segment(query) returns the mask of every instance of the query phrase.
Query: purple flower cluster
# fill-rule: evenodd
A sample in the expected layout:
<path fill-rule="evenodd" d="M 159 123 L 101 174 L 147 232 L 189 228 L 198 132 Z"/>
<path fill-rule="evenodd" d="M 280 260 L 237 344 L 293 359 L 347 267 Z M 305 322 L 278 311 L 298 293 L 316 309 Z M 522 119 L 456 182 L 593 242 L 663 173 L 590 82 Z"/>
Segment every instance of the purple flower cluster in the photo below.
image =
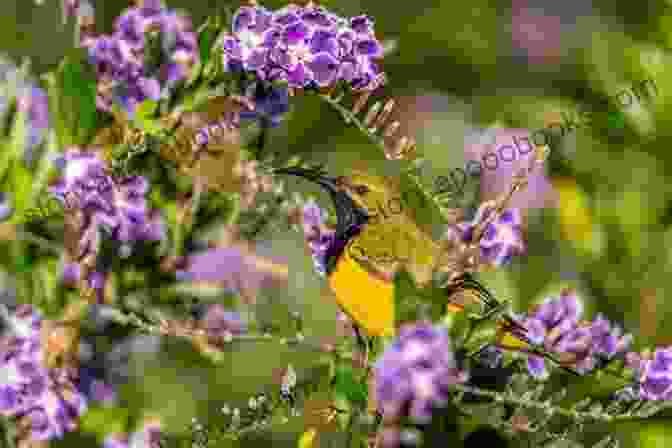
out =
<path fill-rule="evenodd" d="M 550 298 L 538 306 L 523 320 L 522 324 L 527 330 L 525 337 L 534 344 L 543 346 L 545 350 L 559 355 L 559 360 L 563 365 L 573 367 L 580 373 L 586 373 L 592 370 L 597 366 L 600 359 L 610 359 L 626 350 L 632 340 L 631 334 L 624 335 L 621 328 L 612 325 L 607 319 L 599 314 L 593 322 L 580 321 L 583 310 L 582 305 L 573 291 L 567 290 L 558 298 Z M 528 359 L 528 369 L 531 375 L 537 378 L 546 378 L 548 374 L 544 358 L 539 356 L 529 354 Z"/>
<path fill-rule="evenodd" d="M 101 225 L 106 227 L 113 239 L 126 243 L 137 241 L 160 241 L 165 235 L 165 225 L 158 210 L 150 210 L 146 203 L 145 196 L 149 189 L 149 183 L 142 176 L 134 176 L 117 179 L 110 176 L 106 163 L 93 152 L 83 152 L 71 150 L 54 162 L 64 170 L 64 177 L 48 190 L 58 199 L 67 204 L 73 197 L 76 202 L 75 207 L 82 212 L 83 220 L 77 254 L 70 254 L 78 260 L 95 252 L 98 245 L 99 229 Z M 87 279 L 91 287 L 97 290 L 100 300 L 104 288 L 106 276 L 105 272 L 92 272 Z M 80 279 L 80 266 L 75 263 L 65 264 L 63 276 L 65 281 L 71 283 Z"/>
<path fill-rule="evenodd" d="M 41 337 L 42 319 L 40 313 L 30 305 L 20 305 L 11 315 L 6 308 L 2 308 L 5 320 L 9 322 L 9 331 L 0 337 L 0 414 L 7 417 L 25 420 L 30 424 L 30 439 L 35 440 L 46 440 L 63 437 L 64 433 L 77 429 L 77 419 L 85 412 L 87 405 L 85 397 L 77 391 L 72 373 L 67 369 L 45 368 L 45 350 Z"/>
<path fill-rule="evenodd" d="M 79 208 L 83 211 L 86 221 L 85 228 L 104 224 L 111 232 L 113 238 L 122 242 L 129 242 L 143 240 L 161 240 L 165 233 L 164 223 L 157 210 L 150 210 L 145 197 L 149 190 L 150 184 L 143 176 L 132 176 L 114 179 L 109 173 L 107 164 L 95 153 L 70 150 L 61 158 L 56 160 L 56 164 L 63 165 L 64 175 L 61 181 L 49 188 L 50 192 L 64 202 L 67 196 L 77 198 Z M 83 251 L 87 251 L 92 243 L 91 232 L 85 230 L 81 247 Z"/>
<path fill-rule="evenodd" d="M 521 255 L 525 249 L 522 231 L 522 217 L 519 209 L 512 208 L 505 211 L 491 223 L 487 225 L 479 243 L 480 249 L 481 263 L 496 266 L 501 266 L 510 262 L 514 255 Z M 482 222 L 490 217 L 496 210 L 491 203 L 483 203 L 479 208 L 472 222 L 462 222 L 451 226 L 447 229 L 446 238 L 467 244 L 472 241 L 474 229 Z"/>
<path fill-rule="evenodd" d="M 259 268 L 251 254 L 236 246 L 218 247 L 190 255 L 186 261 L 186 266 L 184 270 L 177 270 L 175 274 L 178 281 L 205 282 L 216 282 L 228 290 L 235 291 L 244 296 L 250 294 L 254 295 L 259 289 L 272 287 L 274 279 L 272 273 Z"/>
<path fill-rule="evenodd" d="M 289 110 L 289 93 L 286 87 L 267 86 L 262 83 L 254 83 L 246 88 L 247 92 L 247 97 L 253 101 L 254 109 L 240 112 L 240 118 L 245 119 L 252 119 L 257 121 L 261 128 L 273 128 L 278 127 L 284 116 Z"/>
<path fill-rule="evenodd" d="M 305 237 L 311 251 L 315 267 L 317 271 L 320 275 L 326 275 L 326 264 L 328 249 L 335 243 L 335 231 L 326 229 L 324 225 L 326 221 L 327 215 L 313 200 L 304 205 L 303 214 L 303 228 Z"/>
<path fill-rule="evenodd" d="M 82 45 L 88 48 L 91 62 L 95 65 L 98 78 L 98 92 L 97 105 L 100 110 L 110 111 L 114 101 L 118 102 L 129 114 L 133 113 L 136 105 L 147 99 L 157 100 L 167 95 L 176 82 L 187 78 L 189 69 L 199 59 L 196 34 L 192 30 L 192 25 L 190 19 L 164 7 L 160 0 L 145 0 L 141 7 L 127 9 L 115 22 L 113 34 L 85 40 Z M 150 36 L 157 38 L 156 48 L 148 46 Z"/>
<path fill-rule="evenodd" d="M 402 326 L 397 340 L 389 346 L 376 363 L 375 371 L 376 398 L 386 420 L 395 420 L 406 414 L 419 423 L 427 423 L 431 418 L 432 408 L 446 404 L 448 399 L 448 386 L 467 381 L 469 376 L 464 372 L 459 370 L 454 355 L 451 350 L 451 343 L 447 329 L 433 325 L 428 321 Z"/>
<path fill-rule="evenodd" d="M 629 367 L 634 368 L 638 381 L 639 388 L 635 390 L 639 397 L 646 400 L 672 400 L 672 347 L 657 348 L 653 354 L 649 353 L 642 356 L 635 353 L 628 353 L 628 361 Z"/>
<path fill-rule="evenodd" d="M 246 6 L 239 8 L 233 18 L 232 33 L 224 36 L 221 42 L 224 65 L 229 71 L 243 70 L 255 73 L 262 80 L 287 82 L 292 88 L 323 87 L 329 86 L 340 80 L 347 82 L 356 90 L 373 89 L 384 81 L 384 75 L 374 61 L 383 55 L 382 47 L 374 33 L 372 20 L 366 16 L 359 16 L 348 19 L 342 18 L 320 6 L 310 5 L 303 7 L 292 4 L 273 12 L 258 6 Z"/>

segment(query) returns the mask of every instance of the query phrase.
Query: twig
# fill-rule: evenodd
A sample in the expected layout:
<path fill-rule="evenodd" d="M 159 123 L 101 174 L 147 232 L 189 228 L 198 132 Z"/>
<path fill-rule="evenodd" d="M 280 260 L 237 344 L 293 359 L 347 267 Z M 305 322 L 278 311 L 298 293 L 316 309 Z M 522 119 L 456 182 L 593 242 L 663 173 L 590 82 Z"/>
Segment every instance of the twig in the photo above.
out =
<path fill-rule="evenodd" d="M 593 420 L 607 423 L 615 421 L 628 420 L 638 420 L 645 418 L 633 416 L 629 414 L 612 415 L 604 413 L 582 412 L 555 406 L 550 406 L 541 402 L 521 399 L 514 395 L 509 393 L 500 393 L 472 386 L 468 386 L 460 384 L 455 384 L 450 387 L 460 392 L 470 393 L 477 396 L 486 397 L 494 399 L 496 403 L 505 403 L 546 411 L 550 409 L 555 413 L 574 420 Z"/>
<path fill-rule="evenodd" d="M 21 239 L 28 241 L 37 245 L 44 249 L 54 253 L 59 256 L 63 254 L 64 248 L 58 246 L 45 239 L 34 234 L 28 231 L 21 228 L 17 227 L 15 231 L 16 235 Z"/>

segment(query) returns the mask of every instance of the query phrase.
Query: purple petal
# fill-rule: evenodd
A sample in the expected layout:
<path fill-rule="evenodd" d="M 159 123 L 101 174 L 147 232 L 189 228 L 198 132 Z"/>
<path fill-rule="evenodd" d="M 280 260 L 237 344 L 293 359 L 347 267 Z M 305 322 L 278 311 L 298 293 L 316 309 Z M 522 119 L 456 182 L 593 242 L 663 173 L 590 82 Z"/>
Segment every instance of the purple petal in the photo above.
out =
<path fill-rule="evenodd" d="M 78 263 L 67 263 L 64 265 L 62 277 L 63 281 L 67 284 L 75 284 L 79 281 L 80 275 L 80 267 Z"/>
<path fill-rule="evenodd" d="M 254 18 L 256 15 L 256 8 L 244 6 L 239 8 L 233 18 L 232 23 L 232 30 L 234 33 L 238 33 L 249 28 L 254 22 Z"/>
<path fill-rule="evenodd" d="M 310 68 L 313 72 L 316 80 L 320 86 L 327 86 L 333 83 L 338 73 L 338 67 L 339 69 L 338 61 L 328 53 L 322 53 L 317 55 L 309 65 Z"/>
<path fill-rule="evenodd" d="M 642 384 L 642 396 L 647 399 L 652 400 L 656 400 L 661 399 L 667 394 L 668 394 L 672 386 L 672 382 L 669 377 L 666 376 L 657 378 L 648 377 L 646 381 Z"/>
<path fill-rule="evenodd" d="M 315 53 L 325 52 L 337 57 L 338 46 L 338 42 L 335 33 L 333 32 L 322 30 L 317 30 L 313 35 L 310 42 L 311 50 L 314 54 Z"/>
<path fill-rule="evenodd" d="M 335 25 L 336 23 L 334 19 L 328 15 L 326 11 L 322 8 L 316 8 L 312 9 L 309 9 L 301 15 L 301 19 L 305 22 L 313 26 L 318 26 L 327 28 Z"/>
<path fill-rule="evenodd" d="M 252 71 L 257 70 L 262 68 L 266 65 L 269 55 L 269 50 L 265 48 L 259 48 L 251 51 L 244 63 L 245 69 Z"/>
<path fill-rule="evenodd" d="M 350 27 L 356 32 L 360 34 L 368 34 L 372 33 L 373 29 L 374 23 L 372 19 L 365 15 L 354 17 L 350 19 Z"/>
<path fill-rule="evenodd" d="M 273 19 L 273 23 L 285 26 L 291 24 L 300 20 L 299 13 L 302 10 L 295 5 L 289 5 L 275 12 Z"/>
<path fill-rule="evenodd" d="M 0 411 L 7 411 L 16 407 L 18 403 L 18 399 L 16 391 L 14 388 L 7 385 L 0 385 Z"/>
<path fill-rule="evenodd" d="M 546 368 L 544 359 L 545 358 L 533 355 L 529 355 L 527 360 L 528 370 L 531 375 L 536 378 L 545 378 L 548 374 Z"/>
<path fill-rule="evenodd" d="M 290 87 L 304 87 L 311 78 L 309 72 L 307 71 L 302 63 L 299 63 L 294 69 L 288 72 L 288 79 Z"/>
<path fill-rule="evenodd" d="M 295 45 L 303 42 L 309 37 L 310 29 L 302 22 L 298 22 L 293 24 L 286 27 L 283 33 L 283 42 L 287 45 Z"/>
<path fill-rule="evenodd" d="M 355 46 L 355 51 L 358 55 L 372 57 L 381 57 L 383 52 L 383 48 L 377 40 L 373 39 L 367 39 L 358 41 Z"/>

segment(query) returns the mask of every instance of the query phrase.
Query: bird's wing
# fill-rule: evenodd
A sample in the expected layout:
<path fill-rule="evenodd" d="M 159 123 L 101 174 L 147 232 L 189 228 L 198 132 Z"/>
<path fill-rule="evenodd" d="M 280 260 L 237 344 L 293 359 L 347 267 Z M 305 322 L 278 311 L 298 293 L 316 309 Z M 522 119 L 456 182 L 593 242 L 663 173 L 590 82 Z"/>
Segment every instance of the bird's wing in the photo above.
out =
<path fill-rule="evenodd" d="M 413 277 L 417 285 L 427 285 L 431 281 L 437 258 L 440 248 L 434 241 L 409 218 L 405 216 L 399 216 L 397 222 L 391 222 L 387 234 L 389 239 L 394 246 L 394 252 L 402 260 L 402 264 Z"/>

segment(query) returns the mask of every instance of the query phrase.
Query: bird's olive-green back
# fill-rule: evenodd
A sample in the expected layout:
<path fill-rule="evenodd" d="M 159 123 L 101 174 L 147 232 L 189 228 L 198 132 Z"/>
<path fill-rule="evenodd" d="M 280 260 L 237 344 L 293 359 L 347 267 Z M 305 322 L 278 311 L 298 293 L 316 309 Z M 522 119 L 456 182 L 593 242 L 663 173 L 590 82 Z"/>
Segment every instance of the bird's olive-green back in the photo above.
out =
<path fill-rule="evenodd" d="M 429 234 L 417 224 L 414 218 L 413 210 L 406 202 L 402 196 L 398 179 L 378 176 L 358 172 L 349 177 L 347 188 L 352 197 L 371 217 L 369 222 L 358 236 L 354 238 L 348 248 L 353 257 L 364 262 L 369 268 L 373 267 L 383 272 L 388 272 L 397 264 L 406 268 L 415 278 L 416 282 L 423 284 L 429 281 L 440 250 Z M 369 190 L 363 193 L 358 187 L 364 184 Z"/>

